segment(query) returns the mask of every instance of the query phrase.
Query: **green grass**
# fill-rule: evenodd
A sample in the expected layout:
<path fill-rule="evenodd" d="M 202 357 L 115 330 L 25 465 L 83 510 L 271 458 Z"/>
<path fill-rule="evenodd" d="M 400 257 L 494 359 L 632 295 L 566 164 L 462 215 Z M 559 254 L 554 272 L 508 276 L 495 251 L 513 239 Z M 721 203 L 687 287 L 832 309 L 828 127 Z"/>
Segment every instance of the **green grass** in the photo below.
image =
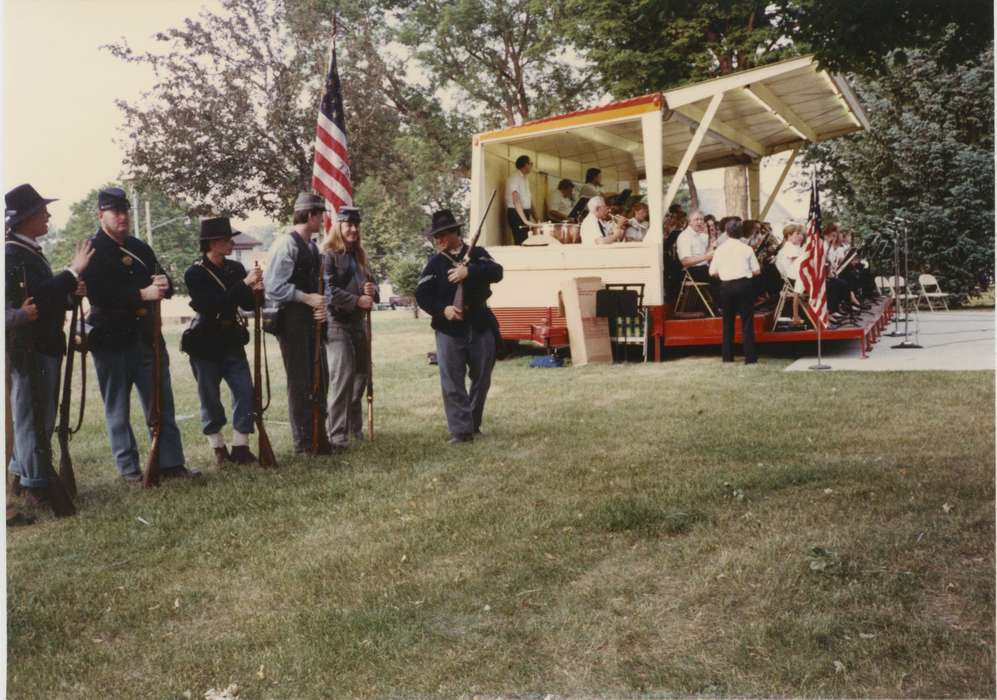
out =
<path fill-rule="evenodd" d="M 782 373 L 788 360 L 763 359 L 759 367 L 725 366 L 707 355 L 658 364 L 533 371 L 523 355 L 497 364 L 482 441 L 447 447 L 437 373 L 424 361 L 433 339 L 425 321 L 383 311 L 375 316 L 377 440 L 335 460 L 291 459 L 281 364 L 272 343 L 275 386 L 270 427 L 281 468 L 214 469 L 196 417 L 180 421 L 189 464 L 206 470 L 202 483 L 169 483 L 153 491 L 132 491 L 116 480 L 95 390 L 84 430 L 72 443 L 80 487 L 79 516 L 7 532 L 9 693 L 16 698 L 176 698 L 239 683 L 244 698 L 292 698 L 558 694 L 608 697 L 629 694 L 927 697 L 994 697 L 994 377 L 992 373 Z M 197 407 L 191 372 L 169 333 L 178 415 L 195 416 Z"/>

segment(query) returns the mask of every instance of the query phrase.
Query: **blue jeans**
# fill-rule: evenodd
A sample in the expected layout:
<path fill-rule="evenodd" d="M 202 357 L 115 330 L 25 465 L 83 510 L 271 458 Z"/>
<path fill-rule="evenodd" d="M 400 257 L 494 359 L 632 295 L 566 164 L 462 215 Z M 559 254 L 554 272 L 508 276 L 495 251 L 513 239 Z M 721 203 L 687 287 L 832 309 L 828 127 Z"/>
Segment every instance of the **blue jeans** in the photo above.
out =
<path fill-rule="evenodd" d="M 105 416 L 111 449 L 119 474 L 126 477 L 138 475 L 141 471 L 137 444 L 130 423 L 130 398 L 133 385 L 138 389 L 140 401 L 148 419 L 153 390 L 153 349 L 137 339 L 125 348 L 112 350 L 91 350 L 105 410 Z M 173 394 L 171 385 L 168 354 L 164 346 L 161 355 L 161 397 L 160 470 L 167 470 L 185 465 L 181 437 L 175 421 Z"/>
<path fill-rule="evenodd" d="M 219 433 L 226 423 L 225 411 L 221 401 L 220 388 L 223 378 L 228 386 L 232 397 L 233 428 L 240 433 L 248 434 L 253 432 L 253 417 L 252 413 L 253 389 L 250 368 L 244 352 L 240 350 L 236 353 L 229 354 L 218 360 L 190 357 L 190 363 L 197 385 L 203 434 L 208 435 Z"/>
<path fill-rule="evenodd" d="M 31 383 L 31 373 L 24 367 L 11 366 L 10 372 L 11 384 L 10 388 L 11 410 L 15 437 L 13 453 L 10 457 L 8 468 L 11 473 L 18 476 L 21 486 L 33 488 L 44 488 L 48 485 L 47 470 L 52 467 L 51 438 L 55 426 L 57 401 L 60 384 L 60 372 L 62 357 L 35 353 L 34 360 L 38 365 L 41 384 L 37 389 L 43 400 L 44 415 L 42 421 L 44 428 L 43 436 L 37 435 L 34 418 L 34 402 Z M 48 461 L 47 466 L 42 460 Z"/>

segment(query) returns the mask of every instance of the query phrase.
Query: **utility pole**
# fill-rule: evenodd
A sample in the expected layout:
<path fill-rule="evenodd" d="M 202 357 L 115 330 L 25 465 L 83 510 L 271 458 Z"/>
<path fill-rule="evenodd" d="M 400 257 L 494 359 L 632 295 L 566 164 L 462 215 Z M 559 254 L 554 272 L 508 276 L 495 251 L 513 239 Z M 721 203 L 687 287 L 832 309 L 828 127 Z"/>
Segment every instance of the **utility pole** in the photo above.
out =
<path fill-rule="evenodd" d="M 140 227 L 139 223 L 138 216 L 133 216 L 133 227 L 134 229 L 133 234 L 135 237 L 140 239 Z M 131 198 L 134 203 L 136 210 L 137 210 L 139 203 L 137 192 L 133 185 L 131 188 Z"/>
<path fill-rule="evenodd" d="M 151 222 L 150 203 L 148 199 L 145 202 L 145 216 L 146 220 L 147 242 L 151 248 L 153 245 L 153 228 Z"/>

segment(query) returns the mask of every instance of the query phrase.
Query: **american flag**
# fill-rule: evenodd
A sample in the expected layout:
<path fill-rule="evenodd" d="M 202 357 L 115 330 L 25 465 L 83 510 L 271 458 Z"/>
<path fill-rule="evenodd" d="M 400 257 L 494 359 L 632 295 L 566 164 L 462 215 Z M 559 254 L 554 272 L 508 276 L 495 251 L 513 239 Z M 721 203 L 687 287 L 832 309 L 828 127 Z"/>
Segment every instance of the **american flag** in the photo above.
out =
<path fill-rule="evenodd" d="M 826 294 L 826 274 L 825 252 L 821 234 L 821 215 L 818 191 L 815 180 L 812 180 L 810 206 L 804 252 L 799 275 L 805 292 L 809 298 L 810 315 L 819 323 L 822 329 L 828 327 L 828 317 Z"/>
<path fill-rule="evenodd" d="M 352 205 L 353 197 L 341 86 L 337 68 L 335 43 L 333 44 L 330 65 L 317 121 L 312 186 L 315 192 L 326 201 L 325 230 L 331 226 L 332 216 L 340 207 Z"/>

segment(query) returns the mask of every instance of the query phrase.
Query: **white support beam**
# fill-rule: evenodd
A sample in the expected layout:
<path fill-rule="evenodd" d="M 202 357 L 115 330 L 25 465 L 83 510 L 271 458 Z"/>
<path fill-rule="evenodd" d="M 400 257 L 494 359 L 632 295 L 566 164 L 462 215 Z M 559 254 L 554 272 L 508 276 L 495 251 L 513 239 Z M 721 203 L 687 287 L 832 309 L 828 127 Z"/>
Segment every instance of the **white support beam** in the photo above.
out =
<path fill-rule="evenodd" d="M 717 119 L 713 117 L 709 129 L 710 135 L 736 150 L 741 150 L 756 159 L 762 158 L 766 153 L 766 147 L 758 141 Z M 674 113 L 676 117 L 688 123 L 697 125 L 702 123 L 706 113 L 695 105 L 690 104 L 675 109 Z"/>
<path fill-rule="evenodd" d="M 711 125 L 724 94 L 722 91 L 713 96 L 706 110 L 698 121 L 698 126 L 682 158 L 676 171 L 671 180 L 661 210 L 666 211 L 673 201 L 679 187 L 692 160 Z"/>
<path fill-rule="evenodd" d="M 756 98 L 779 118 L 794 129 L 800 136 L 814 143 L 817 143 L 817 136 L 813 129 L 793 110 L 769 88 L 761 83 L 753 83 L 745 88 L 746 92 Z"/>
<path fill-rule="evenodd" d="M 791 152 L 775 186 L 769 196 L 763 208 L 758 217 L 759 220 L 764 220 L 778 195 L 787 176 L 794 163 L 801 147 L 797 146 Z"/>
<path fill-rule="evenodd" d="M 672 109 L 706 99 L 715 94 L 740 88 L 746 85 L 772 79 L 812 65 L 815 59 L 809 55 L 798 58 L 782 61 L 757 68 L 743 71 L 711 80 L 666 91 L 665 95 L 666 107 Z"/>
<path fill-rule="evenodd" d="M 748 181 L 749 213 L 751 219 L 759 220 L 760 198 L 760 160 L 754 160 L 747 165 Z"/>
<path fill-rule="evenodd" d="M 634 156 L 642 155 L 645 147 L 640 143 L 615 134 L 603 128 L 597 127 L 590 127 L 579 133 L 579 135 L 588 140 L 619 150 L 627 152 Z"/>
<path fill-rule="evenodd" d="M 662 206 L 663 176 L 662 117 L 661 111 L 644 114 L 641 119 L 642 135 L 644 151 L 647 198 L 649 213 L 649 235 L 656 232 L 660 246 L 664 210 Z"/>

